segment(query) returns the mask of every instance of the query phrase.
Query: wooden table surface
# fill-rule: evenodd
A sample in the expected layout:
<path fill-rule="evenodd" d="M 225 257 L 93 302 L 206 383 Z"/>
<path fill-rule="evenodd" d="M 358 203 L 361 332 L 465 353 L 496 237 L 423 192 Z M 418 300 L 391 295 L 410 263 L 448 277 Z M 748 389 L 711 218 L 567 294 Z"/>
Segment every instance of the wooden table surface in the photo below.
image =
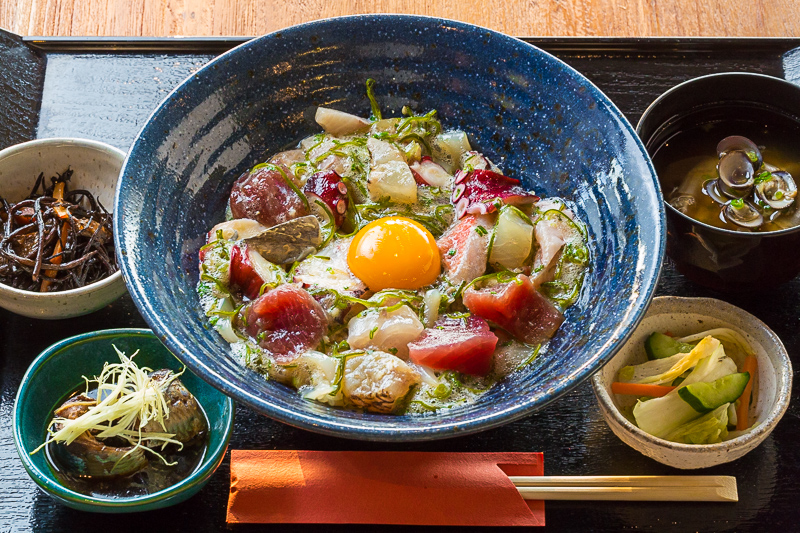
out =
<path fill-rule="evenodd" d="M 259 35 L 303 22 L 329 17 L 362 13 L 408 13 L 444 17 L 481 25 L 515 36 L 609 36 L 632 37 L 645 36 L 800 37 L 800 0 L 505 0 L 498 2 L 483 0 L 269 0 L 0 0 L 0 27 L 22 35 L 35 36 L 245 36 Z"/>

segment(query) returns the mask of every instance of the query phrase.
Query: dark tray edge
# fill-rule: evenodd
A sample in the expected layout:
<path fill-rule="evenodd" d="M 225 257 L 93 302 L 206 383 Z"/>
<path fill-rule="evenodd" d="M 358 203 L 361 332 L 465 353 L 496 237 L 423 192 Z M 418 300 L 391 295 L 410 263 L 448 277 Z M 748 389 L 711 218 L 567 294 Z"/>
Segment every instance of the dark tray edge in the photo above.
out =
<path fill-rule="evenodd" d="M 800 47 L 800 38 L 766 37 L 739 37 L 735 38 L 701 37 L 519 37 L 524 41 L 549 51 L 558 52 L 579 52 L 660 53 L 671 52 L 684 54 L 693 53 L 705 53 L 747 46 L 747 50 L 754 52 L 774 51 L 781 54 L 793 48 Z M 22 38 L 23 42 L 36 49 L 46 52 L 76 52 L 99 53 L 161 52 L 170 53 L 181 52 L 188 53 L 223 52 L 255 37 L 54 37 L 30 36 Z"/>

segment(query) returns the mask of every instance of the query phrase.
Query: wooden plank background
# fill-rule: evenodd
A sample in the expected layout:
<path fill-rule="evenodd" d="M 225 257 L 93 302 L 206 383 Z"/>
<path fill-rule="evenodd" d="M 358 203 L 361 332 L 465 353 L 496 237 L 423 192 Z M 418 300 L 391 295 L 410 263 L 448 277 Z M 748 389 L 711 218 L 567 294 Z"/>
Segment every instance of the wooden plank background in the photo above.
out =
<path fill-rule="evenodd" d="M 302 22 L 328 17 L 362 13 L 410 13 L 445 17 L 481 25 L 516 36 L 758 36 L 800 37 L 800 0 L 425 0 L 62 0 L 0 0 L 0 27 L 23 35 L 40 36 L 247 36 L 263 34 Z"/>

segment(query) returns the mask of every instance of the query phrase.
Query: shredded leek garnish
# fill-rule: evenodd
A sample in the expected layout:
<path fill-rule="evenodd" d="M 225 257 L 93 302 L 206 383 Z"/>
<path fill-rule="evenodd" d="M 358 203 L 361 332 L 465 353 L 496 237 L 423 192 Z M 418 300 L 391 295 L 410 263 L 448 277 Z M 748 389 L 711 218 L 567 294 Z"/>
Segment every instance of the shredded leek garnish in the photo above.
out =
<path fill-rule="evenodd" d="M 497 282 L 498 284 L 507 283 L 513 281 L 518 284 L 524 282 L 518 277 L 519 273 L 507 270 L 496 272 L 477 277 L 465 285 L 464 289 L 460 289 L 461 292 L 473 286 L 479 287 L 485 282 Z"/>
<path fill-rule="evenodd" d="M 388 312 L 398 309 L 403 305 L 408 305 L 414 310 L 418 310 L 422 303 L 422 297 L 412 291 L 400 289 L 389 289 L 377 292 L 367 300 L 340 293 L 334 289 L 321 287 L 317 288 L 311 288 L 307 291 L 314 296 L 327 293 L 333 295 L 335 299 L 334 307 L 344 308 L 349 303 L 362 305 L 367 308 L 384 308 Z M 389 306 L 389 300 L 395 300 L 399 300 Z"/>
<path fill-rule="evenodd" d="M 121 363 L 106 363 L 100 375 L 92 380 L 85 377 L 87 394 L 96 382 L 97 403 L 89 408 L 84 414 L 74 419 L 54 417 L 48 429 L 49 438 L 31 454 L 36 453 L 51 442 L 60 442 L 69 445 L 86 432 L 90 432 L 96 439 L 121 438 L 135 446 L 125 456 L 140 448 L 151 453 L 168 465 L 174 465 L 153 449 L 160 443 L 162 451 L 168 444 L 175 444 L 182 448 L 184 444 L 172 438 L 175 434 L 163 432 L 143 432 L 143 428 L 152 420 L 166 430 L 165 419 L 169 418 L 169 407 L 163 393 L 173 380 L 184 372 L 172 373 L 166 380 L 154 380 L 149 376 L 153 369 L 137 366 L 133 360 L 139 350 L 129 357 L 114 346 Z"/>
<path fill-rule="evenodd" d="M 462 388 L 474 394 L 481 394 L 487 391 L 489 388 L 478 388 L 470 387 L 463 383 L 459 378 L 456 371 L 448 370 L 441 375 L 446 379 L 450 381 L 456 388 Z"/>

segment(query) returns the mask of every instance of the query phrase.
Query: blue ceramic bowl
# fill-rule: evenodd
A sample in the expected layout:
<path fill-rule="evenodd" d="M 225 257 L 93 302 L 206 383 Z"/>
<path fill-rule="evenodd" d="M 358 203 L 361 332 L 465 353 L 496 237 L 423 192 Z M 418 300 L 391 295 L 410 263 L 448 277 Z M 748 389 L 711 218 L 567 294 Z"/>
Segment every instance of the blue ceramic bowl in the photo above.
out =
<path fill-rule="evenodd" d="M 224 458 L 233 427 L 234 411 L 233 401 L 187 370 L 179 379 L 197 399 L 205 411 L 210 426 L 208 448 L 200 464 L 193 473 L 179 483 L 153 494 L 128 498 L 107 498 L 87 496 L 67 488 L 58 481 L 46 459 L 44 450 L 31 454 L 43 441 L 55 408 L 62 403 L 67 395 L 85 387 L 83 376 L 95 376 L 101 372 L 105 361 L 118 362 L 112 344 L 128 355 L 140 350 L 135 360 L 137 364 L 155 369 L 166 368 L 178 371 L 184 366 L 163 345 L 149 329 L 114 329 L 82 334 L 59 342 L 46 349 L 32 363 L 23 378 L 17 396 L 14 417 L 14 437 L 17 451 L 27 472 L 36 483 L 52 497 L 68 506 L 81 510 L 110 513 L 142 511 L 162 508 L 182 502 L 196 493 L 207 483 Z"/>
<path fill-rule="evenodd" d="M 556 58 L 517 39 L 464 23 L 416 16 L 375 15 L 338 18 L 305 24 L 249 41 L 214 60 L 177 87 L 154 112 L 131 149 L 122 174 L 115 205 L 116 243 L 123 274 L 139 311 L 174 353 L 207 382 L 265 415 L 310 430 L 351 438 L 400 441 L 433 439 L 480 431 L 523 417 L 568 392 L 609 360 L 637 325 L 652 296 L 661 266 L 665 240 L 663 203 L 652 165 L 633 129 L 617 108 L 588 80 Z M 575 202 L 579 217 L 587 223 L 593 268 L 580 301 L 567 311 L 567 320 L 551 343 L 548 356 L 539 358 L 529 369 L 506 379 L 472 406 L 433 416 L 382 416 L 335 409 L 304 400 L 294 391 L 246 369 L 231 355 L 227 343 L 208 326 L 194 290 L 198 279 L 197 253 L 209 228 L 222 219 L 232 182 L 246 169 L 319 129 L 312 119 L 316 106 L 324 105 L 365 116 L 370 112 L 363 85 L 367 77 L 376 79 L 376 95 L 386 116 L 399 116 L 403 104 L 419 111 L 436 108 L 444 125 L 466 130 L 474 146 L 541 195 L 559 195 Z"/>

